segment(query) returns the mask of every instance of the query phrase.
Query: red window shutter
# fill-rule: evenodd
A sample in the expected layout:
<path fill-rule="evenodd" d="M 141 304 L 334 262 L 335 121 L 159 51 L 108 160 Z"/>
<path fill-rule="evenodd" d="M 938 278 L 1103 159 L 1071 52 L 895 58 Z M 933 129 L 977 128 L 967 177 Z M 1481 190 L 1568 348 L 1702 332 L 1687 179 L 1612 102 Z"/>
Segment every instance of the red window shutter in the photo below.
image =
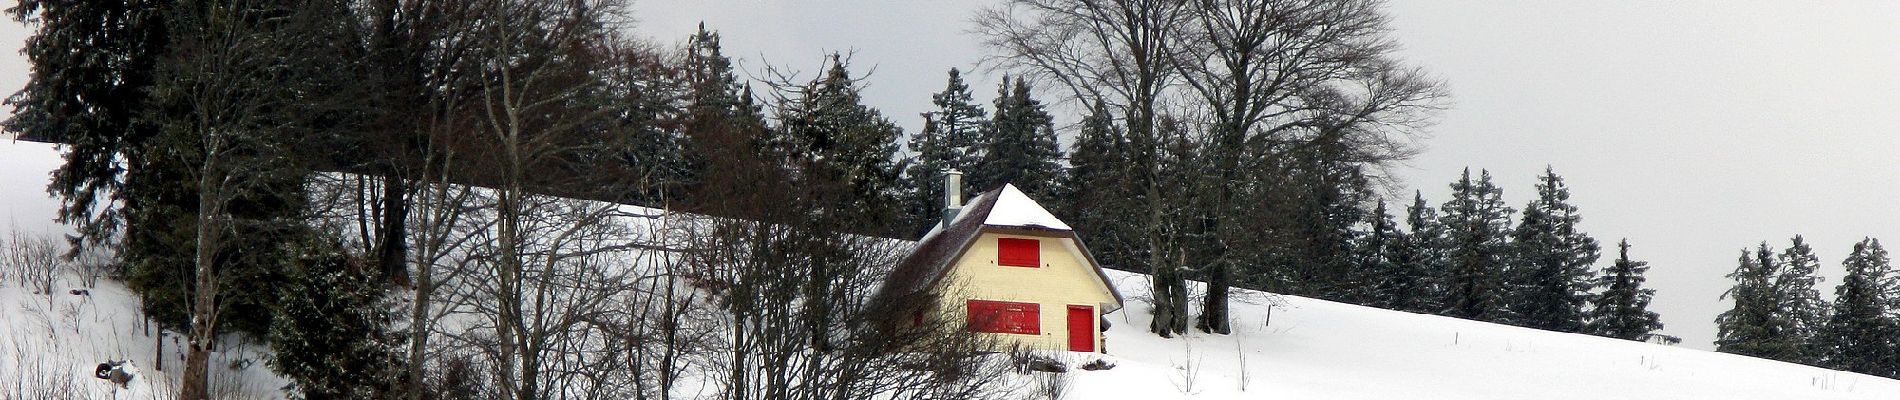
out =
<path fill-rule="evenodd" d="M 968 329 L 973 332 L 1024 334 L 1036 335 L 1040 333 L 1040 325 L 1039 304 L 1031 303 L 979 300 L 967 300 L 967 321 Z"/>
<path fill-rule="evenodd" d="M 1040 266 L 1040 241 L 1035 239 L 998 238 L 998 265 L 1006 266 L 1029 267 L 1034 268 Z"/>

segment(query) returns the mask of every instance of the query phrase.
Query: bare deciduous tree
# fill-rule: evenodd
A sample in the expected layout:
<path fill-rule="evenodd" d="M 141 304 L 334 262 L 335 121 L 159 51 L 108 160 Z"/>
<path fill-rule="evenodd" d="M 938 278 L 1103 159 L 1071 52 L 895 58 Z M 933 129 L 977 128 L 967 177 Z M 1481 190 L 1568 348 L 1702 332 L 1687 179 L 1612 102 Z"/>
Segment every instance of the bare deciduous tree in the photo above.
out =
<path fill-rule="evenodd" d="M 1424 78 L 1421 71 L 1404 67 L 1390 57 L 1396 45 L 1385 37 L 1387 20 L 1380 12 L 1378 0 L 1198 0 L 1191 2 L 1191 21 L 1175 61 L 1186 86 L 1209 120 L 1204 146 L 1217 174 L 1201 179 L 1203 193 L 1212 192 L 1201 212 L 1214 226 L 1206 227 L 1207 251 L 1195 252 L 1210 284 L 1198 327 L 1209 332 L 1228 333 L 1227 287 L 1232 284 L 1233 262 L 1226 250 L 1259 235 L 1237 224 L 1220 224 L 1246 216 L 1252 209 L 1235 182 L 1260 180 L 1246 175 L 1279 173 L 1261 167 L 1288 147 L 1341 145 L 1343 162 L 1378 166 L 1413 155 L 1409 140 L 1442 95 L 1437 83 Z"/>
<path fill-rule="evenodd" d="M 1185 329 L 1185 273 L 1196 273 L 1209 282 L 1198 327 L 1209 332 L 1227 333 L 1227 287 L 1235 283 L 1236 257 L 1227 249 L 1260 246 L 1257 227 L 1242 223 L 1286 189 L 1273 183 L 1279 175 L 1320 172 L 1287 170 L 1287 153 L 1324 154 L 1323 164 L 1378 168 L 1413 155 L 1410 139 L 1427 125 L 1443 94 L 1439 84 L 1394 59 L 1380 0 L 1013 0 L 981 12 L 976 19 L 988 45 L 999 52 L 997 65 L 1063 84 L 1079 105 L 1100 102 L 1116 109 L 1128 127 L 1127 174 L 1133 185 L 1115 190 L 1141 204 L 1121 220 L 1138 222 L 1141 242 L 1109 244 L 1143 248 L 1153 277 L 1157 302 L 1152 330 L 1165 336 Z M 1211 194 L 1169 205 L 1166 175 L 1184 179 L 1183 189 Z M 1207 158 L 1207 165 L 1177 165 L 1185 158 Z M 1169 131 L 1166 116 L 1184 125 Z"/>
<path fill-rule="evenodd" d="M 150 145 L 183 161 L 196 206 L 190 229 L 193 243 L 190 284 L 186 289 L 190 305 L 187 359 L 178 397 L 186 399 L 209 399 L 208 365 L 224 304 L 235 298 L 221 292 L 235 281 L 226 272 L 230 265 L 257 261 L 274 256 L 255 249 L 237 250 L 237 232 L 269 232 L 302 223 L 295 219 L 254 211 L 264 203 L 301 198 L 303 173 L 295 158 L 301 115 L 289 110 L 312 111 L 323 107 L 312 93 L 321 93 L 303 68 L 317 66 L 318 44 L 300 36 L 322 19 L 315 17 L 334 10 L 310 4 L 233 1 L 179 4 L 166 14 L 171 47 L 160 63 L 161 83 L 152 95 L 166 111 L 152 116 L 161 133 Z"/>
<path fill-rule="evenodd" d="M 1177 65 L 1179 39 L 1192 16 L 1188 0 L 1012 0 L 982 11 L 976 18 L 979 32 L 986 36 L 985 44 L 1000 52 L 991 62 L 1027 73 L 1030 77 L 1058 82 L 1081 104 L 1101 103 L 1115 109 L 1127 126 L 1130 146 L 1127 187 L 1120 190 L 1141 204 L 1134 208 L 1145 215 L 1128 215 L 1142 239 L 1129 245 L 1145 247 L 1155 297 L 1154 318 L 1149 330 L 1166 337 L 1186 330 L 1187 313 L 1184 277 L 1171 250 L 1166 219 L 1168 205 L 1161 197 L 1167 194 L 1161 179 L 1160 148 L 1165 145 L 1155 132 L 1171 88 L 1180 81 Z"/>
<path fill-rule="evenodd" d="M 16 228 L 8 236 L 4 244 L 0 244 L 0 270 L 0 284 L 6 283 L 4 278 L 11 277 L 17 280 L 33 293 L 48 296 L 50 308 L 54 287 L 64 267 L 62 243 L 49 237 L 38 236 Z"/>

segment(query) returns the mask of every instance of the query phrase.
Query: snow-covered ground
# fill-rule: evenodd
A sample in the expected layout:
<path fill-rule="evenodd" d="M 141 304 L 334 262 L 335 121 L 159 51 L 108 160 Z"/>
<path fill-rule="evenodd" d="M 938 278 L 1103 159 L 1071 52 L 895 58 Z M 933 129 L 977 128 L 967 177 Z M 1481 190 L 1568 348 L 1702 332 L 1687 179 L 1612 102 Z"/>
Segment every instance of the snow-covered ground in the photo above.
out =
<path fill-rule="evenodd" d="M 1147 332 L 1146 275 L 1112 271 L 1110 275 L 1131 303 L 1112 319 L 1106 349 L 1118 366 L 1112 370 L 1073 372 L 1073 398 L 1190 399 L 1276 398 L 1281 399 L 1706 399 L 1740 400 L 1825 399 L 1900 399 L 1900 381 L 1755 358 L 1661 345 L 1553 332 L 1387 310 L 1291 296 L 1272 296 L 1245 290 L 1233 306 L 1233 335 L 1190 334 L 1185 338 L 1164 339 Z"/>
<path fill-rule="evenodd" d="M 37 392 L 53 396 L 35 398 L 114 399 L 165 399 L 172 390 L 183 365 L 182 338 L 175 332 L 165 338 L 163 371 L 156 368 L 158 329 L 147 332 L 136 296 L 122 285 L 108 279 L 99 279 L 95 287 L 86 288 L 76 272 L 60 271 L 51 294 L 38 293 L 14 277 L 0 277 L 0 331 L 0 398 Z M 56 240 L 71 230 L 52 222 L 59 204 L 44 192 L 51 172 L 61 161 L 53 145 L 15 141 L 0 135 L 0 191 L 0 239 L 17 231 L 29 236 Z M 226 348 L 213 357 L 212 382 L 229 398 L 280 398 L 285 381 L 275 376 L 262 362 L 264 346 L 233 337 L 223 343 Z M 123 389 L 92 376 L 99 362 L 130 360 L 141 373 Z M 87 290 L 85 295 L 71 294 L 74 289 Z"/>
<path fill-rule="evenodd" d="M 38 293 L 12 281 L 0 285 L 0 386 L 0 399 L 16 393 L 49 392 L 66 394 L 50 398 L 101 399 L 168 399 L 182 370 L 184 351 L 182 337 L 176 331 L 165 336 L 164 370 L 156 370 L 157 327 L 147 336 L 137 297 L 119 283 L 101 279 L 94 288 L 84 289 L 75 276 L 65 275 L 50 296 Z M 212 357 L 212 386 L 227 398 L 248 399 L 282 398 L 280 388 L 288 383 L 275 375 L 263 364 L 264 346 L 232 336 L 220 344 L 225 349 Z M 124 389 L 93 376 L 94 368 L 101 362 L 130 360 L 140 372 Z M 88 290 L 87 296 L 70 294 L 75 288 Z M 77 393 L 62 392 L 70 388 Z"/>
<path fill-rule="evenodd" d="M 1535 330 L 1246 291 L 1236 295 L 1234 333 L 1164 339 L 1147 333 L 1146 276 L 1112 270 L 1109 275 L 1130 303 L 1111 318 L 1106 347 L 1113 370 L 1070 372 L 1070 399 L 1636 399 L 1900 399 L 1900 381 L 1692 349 Z M 119 284 L 103 279 L 85 296 L 68 294 L 82 282 L 67 275 L 50 295 L 33 293 L 15 282 L 0 283 L 0 383 L 19 386 L 22 378 L 78 388 L 74 398 L 117 399 L 157 399 L 170 392 L 179 371 L 181 348 L 175 336 L 166 337 L 165 371 L 155 371 L 155 337 L 146 335 L 135 296 Z M 0 211 L 17 226 L 29 232 L 64 232 L 49 222 L 56 204 L 42 194 L 46 174 L 59 161 L 48 145 L 0 140 L 6 190 L 0 192 Z M 278 398 L 285 383 L 262 364 L 262 346 L 234 341 L 213 362 L 214 386 L 237 388 L 239 398 Z M 124 390 L 92 377 L 93 366 L 103 361 L 129 359 L 146 373 Z"/>

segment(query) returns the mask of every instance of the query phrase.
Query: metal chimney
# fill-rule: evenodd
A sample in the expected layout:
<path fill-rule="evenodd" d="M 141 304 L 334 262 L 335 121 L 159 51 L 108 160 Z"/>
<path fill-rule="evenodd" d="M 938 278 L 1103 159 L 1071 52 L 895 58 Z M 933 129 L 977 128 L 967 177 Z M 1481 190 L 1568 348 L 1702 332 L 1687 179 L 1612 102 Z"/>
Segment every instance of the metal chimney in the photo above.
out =
<path fill-rule="evenodd" d="M 963 196 L 961 192 L 962 187 L 961 182 L 962 173 L 955 169 L 950 169 L 946 171 L 944 179 L 945 208 L 943 212 L 942 229 L 948 229 L 953 220 L 955 220 L 963 206 Z"/>

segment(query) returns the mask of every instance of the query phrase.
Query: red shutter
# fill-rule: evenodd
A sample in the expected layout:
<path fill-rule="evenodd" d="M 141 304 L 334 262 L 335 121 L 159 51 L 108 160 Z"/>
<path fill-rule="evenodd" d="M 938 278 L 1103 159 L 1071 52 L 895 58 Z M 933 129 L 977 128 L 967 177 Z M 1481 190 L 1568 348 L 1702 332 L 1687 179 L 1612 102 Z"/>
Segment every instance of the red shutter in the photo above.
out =
<path fill-rule="evenodd" d="M 1035 239 L 998 238 L 998 265 L 1006 266 L 1029 267 L 1034 268 L 1040 266 L 1040 250 L 1039 241 Z"/>
<path fill-rule="evenodd" d="M 968 329 L 973 332 L 1025 334 L 1035 335 L 1040 334 L 1040 325 L 1039 304 L 1031 303 L 978 300 L 967 300 L 967 318 Z"/>

